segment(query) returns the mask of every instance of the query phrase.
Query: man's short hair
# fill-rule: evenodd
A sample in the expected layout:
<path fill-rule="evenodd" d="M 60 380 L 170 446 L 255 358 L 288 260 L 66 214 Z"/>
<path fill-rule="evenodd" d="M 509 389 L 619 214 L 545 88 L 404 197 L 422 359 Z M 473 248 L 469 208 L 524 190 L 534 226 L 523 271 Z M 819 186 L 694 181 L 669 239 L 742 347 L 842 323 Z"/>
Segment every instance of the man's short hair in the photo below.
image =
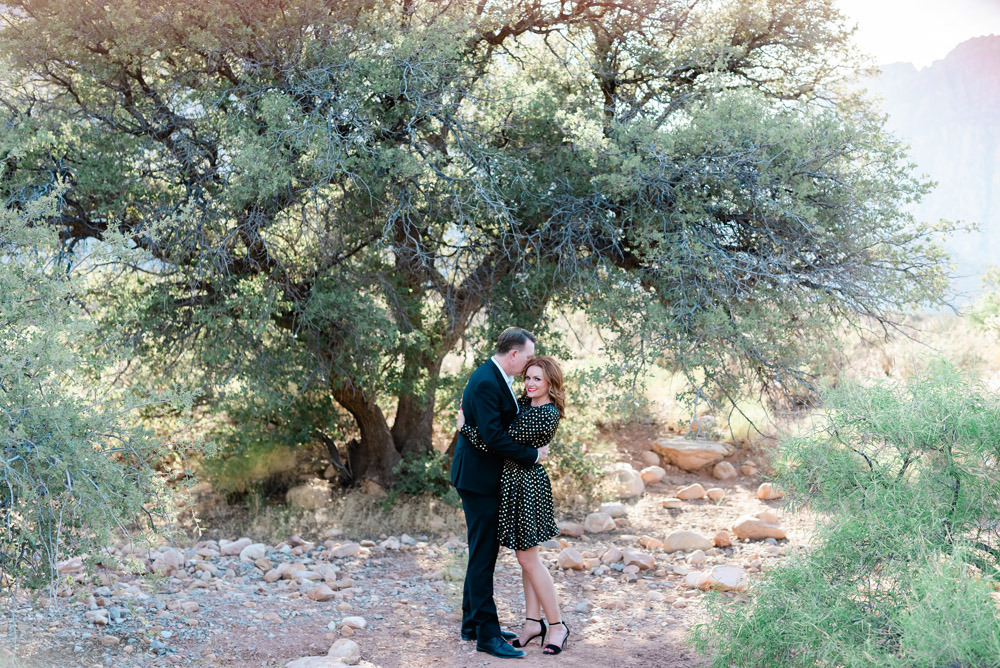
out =
<path fill-rule="evenodd" d="M 516 327 L 511 327 L 502 332 L 498 338 L 497 343 L 497 354 L 501 356 L 506 354 L 513 349 L 522 349 L 529 340 L 533 343 L 537 342 L 535 336 L 525 329 Z"/>

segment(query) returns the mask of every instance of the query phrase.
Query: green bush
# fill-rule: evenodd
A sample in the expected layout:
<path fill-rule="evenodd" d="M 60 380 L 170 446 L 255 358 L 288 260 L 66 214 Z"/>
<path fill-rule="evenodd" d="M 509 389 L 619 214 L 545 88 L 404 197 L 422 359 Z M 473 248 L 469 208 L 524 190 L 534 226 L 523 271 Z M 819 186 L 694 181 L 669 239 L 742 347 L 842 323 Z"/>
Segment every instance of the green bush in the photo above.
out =
<path fill-rule="evenodd" d="M 1000 477 L 997 470 L 1000 439 L 1000 401 L 968 375 L 936 360 L 909 381 L 869 386 L 846 384 L 827 395 L 827 424 L 816 434 L 787 441 L 779 454 L 777 478 L 795 501 L 821 513 L 813 547 L 772 570 L 750 589 L 746 602 L 715 597 L 710 603 L 711 620 L 693 629 L 692 640 L 701 651 L 714 651 L 713 666 L 807 668 L 984 668 L 1000 666 L 1000 620 L 992 592 L 1000 586 Z"/>
<path fill-rule="evenodd" d="M 449 470 L 450 461 L 443 453 L 433 450 L 425 453 L 407 453 L 394 468 L 395 484 L 388 497 L 387 503 L 391 505 L 401 494 L 410 495 L 430 494 L 439 497 L 451 506 L 457 506 L 461 503 L 457 492 L 451 484 Z"/>
<path fill-rule="evenodd" d="M 102 268 L 113 262 L 140 262 L 133 245 L 113 235 L 71 253 L 60 241 L 57 230 L 37 223 L 55 212 L 55 196 L 4 207 L 0 212 L 0 425 L 0 592 L 8 584 L 38 586 L 53 576 L 58 562 L 82 551 L 95 552 L 127 531 L 137 537 L 168 511 L 168 493 L 154 467 L 167 452 L 167 446 L 140 422 L 142 411 L 157 407 L 182 408 L 181 396 L 135 392 L 127 381 L 129 347 L 118 331 L 101 329 L 90 310 L 96 296 L 103 294 L 114 275 Z"/>

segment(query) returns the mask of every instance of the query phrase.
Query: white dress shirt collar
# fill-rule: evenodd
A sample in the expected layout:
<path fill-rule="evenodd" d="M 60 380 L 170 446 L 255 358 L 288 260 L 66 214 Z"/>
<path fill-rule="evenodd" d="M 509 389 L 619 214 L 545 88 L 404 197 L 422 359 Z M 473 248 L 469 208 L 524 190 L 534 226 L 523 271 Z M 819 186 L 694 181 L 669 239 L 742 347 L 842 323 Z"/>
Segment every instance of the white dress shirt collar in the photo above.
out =
<path fill-rule="evenodd" d="M 501 365 L 500 365 L 495 356 L 490 358 L 500 371 L 510 391 L 515 403 L 516 408 L 519 413 L 519 406 L 512 385 L 514 380 L 513 376 L 508 375 Z"/>

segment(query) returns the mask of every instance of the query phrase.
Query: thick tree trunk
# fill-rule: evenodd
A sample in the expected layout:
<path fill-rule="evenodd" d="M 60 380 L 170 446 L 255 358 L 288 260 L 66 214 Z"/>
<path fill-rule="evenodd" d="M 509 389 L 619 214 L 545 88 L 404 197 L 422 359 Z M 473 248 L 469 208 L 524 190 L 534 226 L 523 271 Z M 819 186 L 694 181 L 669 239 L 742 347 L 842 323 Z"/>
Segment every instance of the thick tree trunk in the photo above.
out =
<path fill-rule="evenodd" d="M 418 394 L 404 392 L 400 394 L 395 418 L 391 432 L 397 451 L 402 455 L 429 452 L 432 448 L 433 424 L 436 390 L 441 369 L 442 359 L 434 359 L 429 355 L 419 355 L 409 361 L 404 369 L 404 382 L 410 387 L 420 386 L 424 391 Z"/>
<path fill-rule="evenodd" d="M 356 482 L 370 477 L 383 485 L 389 484 L 393 477 L 392 469 L 400 461 L 400 456 L 396 450 L 387 422 L 381 410 L 372 399 L 350 382 L 346 381 L 331 388 L 335 400 L 351 413 L 360 431 L 360 440 L 351 441 L 348 445 L 348 465 Z"/>

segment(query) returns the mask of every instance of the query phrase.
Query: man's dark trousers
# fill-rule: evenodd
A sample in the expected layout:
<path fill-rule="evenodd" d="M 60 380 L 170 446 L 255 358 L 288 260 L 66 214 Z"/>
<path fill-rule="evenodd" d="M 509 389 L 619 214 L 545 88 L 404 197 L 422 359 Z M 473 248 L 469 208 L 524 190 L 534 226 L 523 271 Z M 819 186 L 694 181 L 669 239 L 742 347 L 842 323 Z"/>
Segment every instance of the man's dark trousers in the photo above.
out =
<path fill-rule="evenodd" d="M 474 634 L 481 639 L 500 637 L 501 633 L 494 596 L 494 571 L 500 545 L 498 535 L 498 519 L 499 499 L 493 495 L 485 495 L 459 490 L 468 527 L 469 560 L 463 589 L 462 620 L 461 630 L 463 634 Z"/>

